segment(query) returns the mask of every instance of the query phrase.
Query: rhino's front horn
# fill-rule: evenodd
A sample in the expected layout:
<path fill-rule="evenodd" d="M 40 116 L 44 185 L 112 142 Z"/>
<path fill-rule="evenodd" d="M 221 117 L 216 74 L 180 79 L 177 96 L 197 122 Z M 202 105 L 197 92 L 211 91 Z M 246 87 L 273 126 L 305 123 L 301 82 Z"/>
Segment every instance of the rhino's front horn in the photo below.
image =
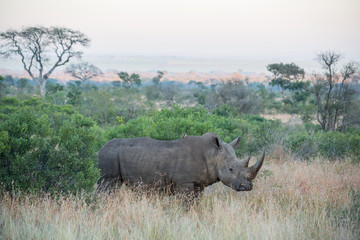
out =
<path fill-rule="evenodd" d="M 250 155 L 247 159 L 243 160 L 242 159 L 240 163 L 241 167 L 246 168 L 247 168 L 251 157 Z"/>
<path fill-rule="evenodd" d="M 262 155 L 258 161 L 252 166 L 248 168 L 248 171 L 249 175 L 248 179 L 251 180 L 255 178 L 262 165 L 264 161 L 265 155 L 265 150 L 264 150 Z"/>

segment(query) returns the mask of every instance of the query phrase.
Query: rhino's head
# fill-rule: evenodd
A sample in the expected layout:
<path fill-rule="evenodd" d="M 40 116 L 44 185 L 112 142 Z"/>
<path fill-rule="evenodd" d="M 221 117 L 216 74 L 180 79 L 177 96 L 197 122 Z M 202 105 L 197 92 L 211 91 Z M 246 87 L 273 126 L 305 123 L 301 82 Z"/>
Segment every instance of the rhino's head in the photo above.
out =
<path fill-rule="evenodd" d="M 240 160 L 236 157 L 234 149 L 238 147 L 240 141 L 240 137 L 239 137 L 229 144 L 222 141 L 215 135 L 214 141 L 217 148 L 218 175 L 218 177 L 221 182 L 237 191 L 248 191 L 252 190 L 252 181 L 256 176 L 262 165 L 265 157 L 265 150 L 259 160 L 253 166 L 249 167 L 248 166 L 250 159 L 250 157 L 244 160 Z"/>

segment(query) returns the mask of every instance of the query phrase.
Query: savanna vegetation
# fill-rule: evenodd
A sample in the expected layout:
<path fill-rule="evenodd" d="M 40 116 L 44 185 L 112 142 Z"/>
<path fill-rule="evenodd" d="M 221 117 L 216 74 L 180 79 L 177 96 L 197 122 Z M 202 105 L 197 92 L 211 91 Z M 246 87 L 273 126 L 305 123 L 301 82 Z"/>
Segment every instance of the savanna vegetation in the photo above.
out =
<path fill-rule="evenodd" d="M 49 77 L 54 69 L 65 64 L 62 57 L 48 73 L 27 79 L 0 75 L 0 237 L 6 239 L 251 239 L 357 239 L 360 235 L 360 105 L 359 70 L 355 63 L 339 64 L 340 54 L 329 50 L 318 55 L 319 62 L 324 68 L 324 72 L 311 75 L 294 63 L 276 63 L 266 66 L 271 75 L 266 83 L 227 79 L 209 84 L 193 80 L 188 83 L 166 81 L 166 71 L 158 71 L 152 79 L 142 79 L 140 75 L 123 71 L 118 72 L 118 80 L 110 82 L 96 82 L 91 79 L 102 74 L 100 69 L 86 62 L 70 65 L 65 71 L 70 74 L 66 85 Z M 185 207 L 183 198 L 129 190 L 124 187 L 107 196 L 94 194 L 94 186 L 99 176 L 96 153 L 111 138 L 129 138 L 145 136 L 161 140 L 180 139 L 185 132 L 189 135 L 201 135 L 207 132 L 215 132 L 227 143 L 242 135 L 240 146 L 236 152 L 239 158 L 259 154 L 264 148 L 267 153 L 266 162 L 254 184 L 255 188 L 250 192 L 236 192 L 219 184 L 209 187 L 196 203 Z M 0 35 L 5 40 L 20 35 L 26 45 L 32 33 L 39 34 L 48 46 L 61 43 L 66 50 L 66 41 L 76 37 L 78 44 L 87 45 L 89 40 L 82 33 L 60 28 L 36 28 L 21 32 L 7 32 Z M 262 114 L 295 114 L 302 121 L 290 123 L 266 119 Z M 81 52 L 73 52 L 72 45 L 64 53 L 70 59 Z M 30 74 L 37 68 L 24 64 Z M 33 61 L 42 54 L 35 51 Z"/>

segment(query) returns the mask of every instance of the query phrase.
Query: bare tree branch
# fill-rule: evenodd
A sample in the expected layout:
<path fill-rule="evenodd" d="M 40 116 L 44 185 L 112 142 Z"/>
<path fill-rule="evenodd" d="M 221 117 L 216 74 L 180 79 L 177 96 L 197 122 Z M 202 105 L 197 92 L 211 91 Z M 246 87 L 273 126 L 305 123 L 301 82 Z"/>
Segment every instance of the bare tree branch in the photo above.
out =
<path fill-rule="evenodd" d="M 317 120 L 325 131 L 333 131 L 337 129 L 346 130 L 347 113 L 349 109 L 349 104 L 351 101 L 352 96 L 349 91 L 349 85 L 346 81 L 352 77 L 357 70 L 355 62 L 346 64 L 340 74 L 335 69 L 337 64 L 341 58 L 341 54 L 335 51 L 326 51 L 328 52 L 323 52 L 318 55 L 318 60 L 326 71 L 323 77 L 319 76 L 315 77 L 314 91 L 315 93 L 317 105 Z"/>

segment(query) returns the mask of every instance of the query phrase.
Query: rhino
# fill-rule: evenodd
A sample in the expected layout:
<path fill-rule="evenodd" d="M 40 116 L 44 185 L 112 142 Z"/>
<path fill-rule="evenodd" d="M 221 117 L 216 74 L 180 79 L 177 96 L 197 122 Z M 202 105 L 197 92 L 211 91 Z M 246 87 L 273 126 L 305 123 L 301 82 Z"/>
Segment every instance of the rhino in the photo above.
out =
<path fill-rule="evenodd" d="M 241 138 L 237 137 L 235 140 L 228 144 L 222 141 L 216 134 L 211 133 L 207 133 L 201 136 L 186 136 L 178 140 L 162 141 L 144 137 L 139 138 L 121 139 L 113 139 L 107 142 L 98 152 L 98 166 L 100 169 L 100 178 L 98 181 L 98 189 L 112 189 L 116 185 L 120 186 L 125 183 L 131 186 L 156 186 L 156 189 L 169 189 L 170 193 L 193 194 L 197 195 L 203 191 L 205 187 L 209 186 L 219 181 L 237 191 L 249 191 L 253 189 L 252 181 L 256 176 L 264 162 L 265 154 L 265 150 L 257 162 L 253 166 L 248 167 L 250 157 L 241 161 L 236 157 L 234 149 L 238 147 Z"/>

